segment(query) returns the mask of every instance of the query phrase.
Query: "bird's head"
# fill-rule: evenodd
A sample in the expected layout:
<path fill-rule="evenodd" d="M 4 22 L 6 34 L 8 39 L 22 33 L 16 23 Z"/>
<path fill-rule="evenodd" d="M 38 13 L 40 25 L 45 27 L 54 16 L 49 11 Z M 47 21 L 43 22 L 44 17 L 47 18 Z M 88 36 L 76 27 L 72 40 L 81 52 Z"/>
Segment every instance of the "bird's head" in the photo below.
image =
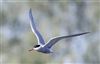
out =
<path fill-rule="evenodd" d="M 28 51 L 37 50 L 40 48 L 40 45 L 34 45 L 32 49 L 31 49 Z"/>
<path fill-rule="evenodd" d="M 36 48 L 40 47 L 40 45 L 35 45 L 32 47 Z"/>

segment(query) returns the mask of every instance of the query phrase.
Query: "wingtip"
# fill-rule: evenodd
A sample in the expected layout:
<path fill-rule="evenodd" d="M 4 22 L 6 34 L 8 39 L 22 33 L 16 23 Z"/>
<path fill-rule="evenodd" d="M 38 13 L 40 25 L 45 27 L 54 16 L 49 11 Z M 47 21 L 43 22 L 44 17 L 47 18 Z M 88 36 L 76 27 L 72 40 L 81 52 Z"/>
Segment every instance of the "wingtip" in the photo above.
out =
<path fill-rule="evenodd" d="M 83 34 L 87 34 L 91 32 L 83 32 L 85 33 L 80 33 Z"/>
<path fill-rule="evenodd" d="M 30 7 L 29 13 L 33 12 L 32 11 L 32 9 Z"/>
<path fill-rule="evenodd" d="M 29 12 L 29 16 L 31 20 L 33 20 L 32 9 L 30 8 Z"/>
<path fill-rule="evenodd" d="M 89 33 L 91 32 L 85 32 L 85 34 Z"/>

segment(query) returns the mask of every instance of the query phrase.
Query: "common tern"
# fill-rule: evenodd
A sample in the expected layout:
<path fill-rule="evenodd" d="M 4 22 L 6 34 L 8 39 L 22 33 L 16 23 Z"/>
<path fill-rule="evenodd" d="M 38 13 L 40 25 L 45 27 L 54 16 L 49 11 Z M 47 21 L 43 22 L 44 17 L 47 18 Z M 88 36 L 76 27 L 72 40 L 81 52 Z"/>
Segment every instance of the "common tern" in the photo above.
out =
<path fill-rule="evenodd" d="M 42 36 L 38 30 L 37 29 L 35 25 L 34 19 L 32 14 L 32 10 L 30 8 L 29 15 L 31 28 L 36 37 L 38 41 L 38 44 L 33 46 L 33 48 L 28 51 L 30 51 L 34 50 L 40 52 L 48 54 L 48 53 L 52 53 L 54 51 L 51 51 L 51 47 L 55 44 L 60 40 L 66 38 L 78 36 L 90 33 L 88 32 L 86 32 L 72 35 L 64 36 L 62 36 L 51 38 L 46 44 Z"/>

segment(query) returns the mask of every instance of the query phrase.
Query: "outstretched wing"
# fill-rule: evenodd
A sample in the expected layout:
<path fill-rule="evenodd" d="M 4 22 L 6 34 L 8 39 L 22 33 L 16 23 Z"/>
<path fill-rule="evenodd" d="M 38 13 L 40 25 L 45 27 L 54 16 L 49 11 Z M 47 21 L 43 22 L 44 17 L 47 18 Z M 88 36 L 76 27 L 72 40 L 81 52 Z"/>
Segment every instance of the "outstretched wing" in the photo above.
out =
<path fill-rule="evenodd" d="M 29 16 L 31 20 L 30 24 L 31 26 L 31 28 L 33 32 L 38 40 L 38 44 L 40 45 L 44 45 L 45 43 L 43 38 L 39 32 L 36 28 L 32 14 L 32 10 L 30 8 L 29 15 Z"/>
<path fill-rule="evenodd" d="M 78 36 L 83 35 L 88 33 L 90 32 L 87 32 L 83 33 L 77 34 L 66 36 L 56 37 L 49 40 L 47 44 L 46 43 L 44 47 L 50 48 L 56 43 L 60 40 L 66 38 Z"/>

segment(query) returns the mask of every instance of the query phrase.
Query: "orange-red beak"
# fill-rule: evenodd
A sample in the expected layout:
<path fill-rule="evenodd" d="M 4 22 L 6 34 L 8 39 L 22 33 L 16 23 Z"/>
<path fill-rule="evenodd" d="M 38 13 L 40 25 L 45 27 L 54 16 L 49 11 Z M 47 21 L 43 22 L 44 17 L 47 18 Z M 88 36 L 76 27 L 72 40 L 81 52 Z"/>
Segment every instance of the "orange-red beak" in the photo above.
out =
<path fill-rule="evenodd" d="M 33 49 L 33 48 L 29 50 L 30 51 L 34 50 Z"/>

